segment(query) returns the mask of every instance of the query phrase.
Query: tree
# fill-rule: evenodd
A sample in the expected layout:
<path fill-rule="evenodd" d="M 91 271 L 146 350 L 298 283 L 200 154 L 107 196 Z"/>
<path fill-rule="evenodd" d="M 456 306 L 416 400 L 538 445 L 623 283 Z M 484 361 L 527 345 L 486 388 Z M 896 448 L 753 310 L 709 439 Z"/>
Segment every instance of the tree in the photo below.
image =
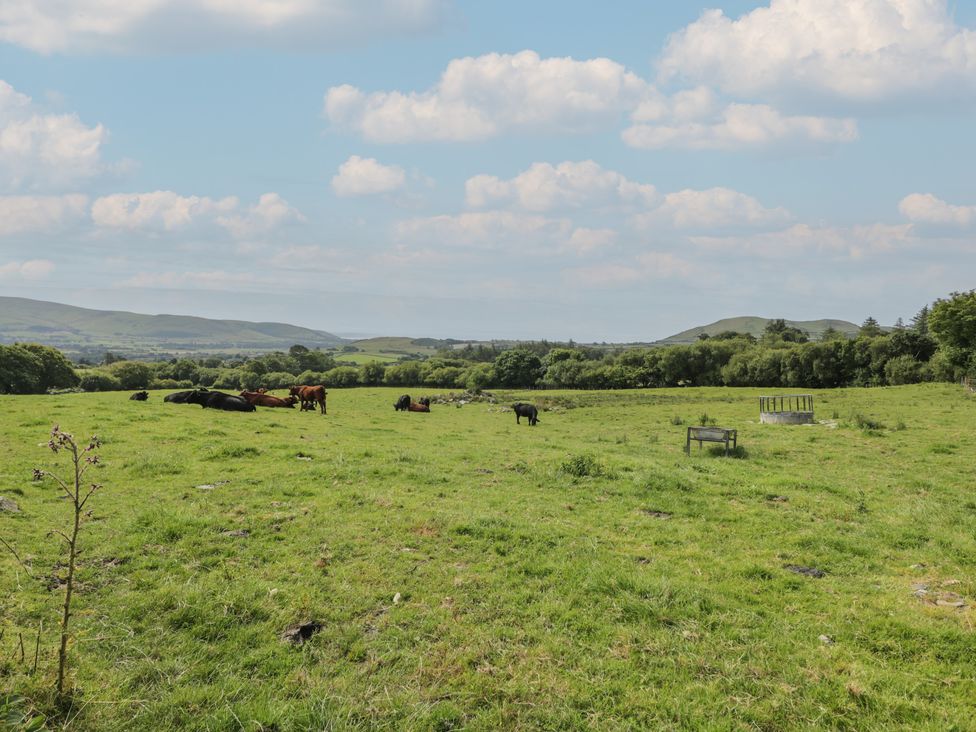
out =
<path fill-rule="evenodd" d="M 118 378 L 123 389 L 142 389 L 147 387 L 152 377 L 152 372 L 150 368 L 147 364 L 131 361 L 124 361 L 114 363 L 111 368 L 112 375 Z"/>
<path fill-rule="evenodd" d="M 808 335 L 802 330 L 793 326 L 788 325 L 784 319 L 780 318 L 769 321 L 764 329 L 763 342 L 769 344 L 773 345 L 777 343 L 804 343 L 808 341 Z"/>
<path fill-rule="evenodd" d="M 861 325 L 859 333 L 859 337 L 874 337 L 882 335 L 883 331 L 877 320 L 870 316 L 868 316 Z"/>
<path fill-rule="evenodd" d="M 43 390 L 40 385 L 44 368 L 40 358 L 29 351 L 16 345 L 12 346 L 0 345 L 0 393 L 17 394 L 35 393 Z"/>
<path fill-rule="evenodd" d="M 77 386 L 79 380 L 67 358 L 56 348 L 34 343 L 16 344 L 34 355 L 41 361 L 42 367 L 40 389 L 45 390 L 55 388 L 69 388 Z"/>
<path fill-rule="evenodd" d="M 928 325 L 939 344 L 943 346 L 970 351 L 976 350 L 976 289 L 963 293 L 953 292 L 948 299 L 939 299 L 932 305 L 928 320 Z"/>
<path fill-rule="evenodd" d="M 521 347 L 502 352 L 495 360 L 494 369 L 499 384 L 506 387 L 533 387 L 542 374 L 542 363 L 539 357 L 531 351 Z"/>
<path fill-rule="evenodd" d="M 928 321 L 930 310 L 929 306 L 925 305 L 920 310 L 912 319 L 912 328 L 920 334 L 923 335 L 928 335 L 929 331 Z"/>

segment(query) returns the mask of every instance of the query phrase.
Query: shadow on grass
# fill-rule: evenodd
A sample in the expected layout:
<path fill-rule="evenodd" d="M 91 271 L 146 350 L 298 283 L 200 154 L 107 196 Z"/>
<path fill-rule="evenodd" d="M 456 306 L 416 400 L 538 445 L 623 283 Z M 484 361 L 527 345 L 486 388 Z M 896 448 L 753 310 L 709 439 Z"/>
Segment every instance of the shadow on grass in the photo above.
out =
<path fill-rule="evenodd" d="M 727 457 L 733 459 L 746 459 L 750 456 L 747 449 L 741 445 L 734 448 L 730 448 Z M 710 447 L 703 451 L 708 457 L 726 457 L 724 446 Z M 694 449 L 691 454 L 694 454 Z"/>

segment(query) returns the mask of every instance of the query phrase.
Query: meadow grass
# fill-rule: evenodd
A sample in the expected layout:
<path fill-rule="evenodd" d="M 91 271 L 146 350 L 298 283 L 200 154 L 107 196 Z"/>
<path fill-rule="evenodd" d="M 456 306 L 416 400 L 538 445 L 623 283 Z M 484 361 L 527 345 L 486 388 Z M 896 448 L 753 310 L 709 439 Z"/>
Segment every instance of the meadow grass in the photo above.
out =
<path fill-rule="evenodd" d="M 328 416 L 291 410 L 227 413 L 162 403 L 160 391 L 141 404 L 120 393 L 0 398 L 0 494 L 18 502 L 22 513 L 0 513 L 0 536 L 15 546 L 39 580 L 31 580 L 11 555 L 0 554 L 0 686 L 23 695 L 51 714 L 56 634 L 42 636 L 40 672 L 29 677 L 15 647 L 18 632 L 33 640 L 39 621 L 53 629 L 62 593 L 46 588 L 62 549 L 44 533 L 66 522 L 69 508 L 50 484 L 31 482 L 31 469 L 63 470 L 64 464 L 44 446 L 53 423 L 83 439 L 96 432 L 103 442 L 93 514 L 85 528 L 70 660 L 75 693 L 66 714 L 73 729 L 112 730 L 497 729 L 973 729 L 976 716 L 976 652 L 972 605 L 976 598 L 976 399 L 955 386 L 817 391 L 818 425 L 795 427 L 758 424 L 758 389 L 682 389 L 605 392 L 512 392 L 497 405 L 433 406 L 431 414 L 395 413 L 391 405 L 402 389 L 332 390 Z M 685 429 L 702 415 L 739 431 L 739 451 L 724 459 L 721 447 L 684 454 Z M 518 399 L 544 406 L 538 427 L 518 426 L 508 404 Z M 301 646 L 281 640 L 285 629 L 311 619 L 322 628 Z M 786 565 L 821 569 L 820 579 L 791 571 Z M 957 595 L 967 603 L 962 609 L 934 602 Z"/>

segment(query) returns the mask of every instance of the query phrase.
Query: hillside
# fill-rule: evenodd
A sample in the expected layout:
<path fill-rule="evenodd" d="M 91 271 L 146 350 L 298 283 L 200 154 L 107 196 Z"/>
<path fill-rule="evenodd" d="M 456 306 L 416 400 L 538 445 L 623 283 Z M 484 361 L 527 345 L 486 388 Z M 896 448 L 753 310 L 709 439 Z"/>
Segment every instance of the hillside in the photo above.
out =
<path fill-rule="evenodd" d="M 733 331 L 750 334 L 757 337 L 761 336 L 766 326 L 772 319 L 752 316 L 744 316 L 719 320 L 708 325 L 692 328 L 663 339 L 658 343 L 670 345 L 695 342 L 702 333 L 712 336 L 725 331 Z M 828 327 L 832 327 L 836 330 L 842 332 L 850 337 L 855 337 L 860 330 L 859 326 L 847 321 L 830 319 L 823 319 L 812 321 L 786 321 L 788 325 L 807 332 L 812 340 L 816 340 Z"/>
<path fill-rule="evenodd" d="M 119 311 L 103 311 L 23 298 L 0 297 L 0 343 L 31 341 L 57 347 L 70 354 L 91 353 L 108 350 L 129 355 L 145 355 L 156 353 L 204 352 L 209 353 L 287 349 L 297 343 L 313 348 L 340 346 L 344 340 L 330 333 L 281 323 L 220 320 L 178 315 L 150 315 Z"/>

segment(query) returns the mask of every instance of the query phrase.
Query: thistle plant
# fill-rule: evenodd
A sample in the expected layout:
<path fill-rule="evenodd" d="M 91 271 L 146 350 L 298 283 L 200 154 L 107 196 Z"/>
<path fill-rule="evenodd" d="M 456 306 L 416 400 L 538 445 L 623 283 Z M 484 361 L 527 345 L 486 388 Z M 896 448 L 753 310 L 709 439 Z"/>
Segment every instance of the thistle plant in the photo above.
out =
<path fill-rule="evenodd" d="M 48 447 L 56 454 L 63 450 L 70 454 L 73 472 L 65 479 L 49 471 L 34 469 L 33 476 L 35 480 L 50 478 L 59 486 L 71 502 L 73 510 L 73 522 L 69 533 L 53 529 L 48 535 L 56 535 L 65 541 L 68 551 L 68 562 L 65 583 L 66 589 L 60 627 L 60 644 L 58 662 L 57 695 L 63 696 L 65 671 L 67 663 L 67 648 L 77 556 L 80 552 L 78 539 L 83 517 L 83 509 L 93 494 L 102 486 L 96 483 L 83 483 L 84 475 L 91 466 L 99 464 L 99 457 L 94 452 L 102 445 L 96 436 L 92 436 L 86 447 L 80 448 L 72 435 L 61 430 L 57 424 L 52 428 Z"/>

